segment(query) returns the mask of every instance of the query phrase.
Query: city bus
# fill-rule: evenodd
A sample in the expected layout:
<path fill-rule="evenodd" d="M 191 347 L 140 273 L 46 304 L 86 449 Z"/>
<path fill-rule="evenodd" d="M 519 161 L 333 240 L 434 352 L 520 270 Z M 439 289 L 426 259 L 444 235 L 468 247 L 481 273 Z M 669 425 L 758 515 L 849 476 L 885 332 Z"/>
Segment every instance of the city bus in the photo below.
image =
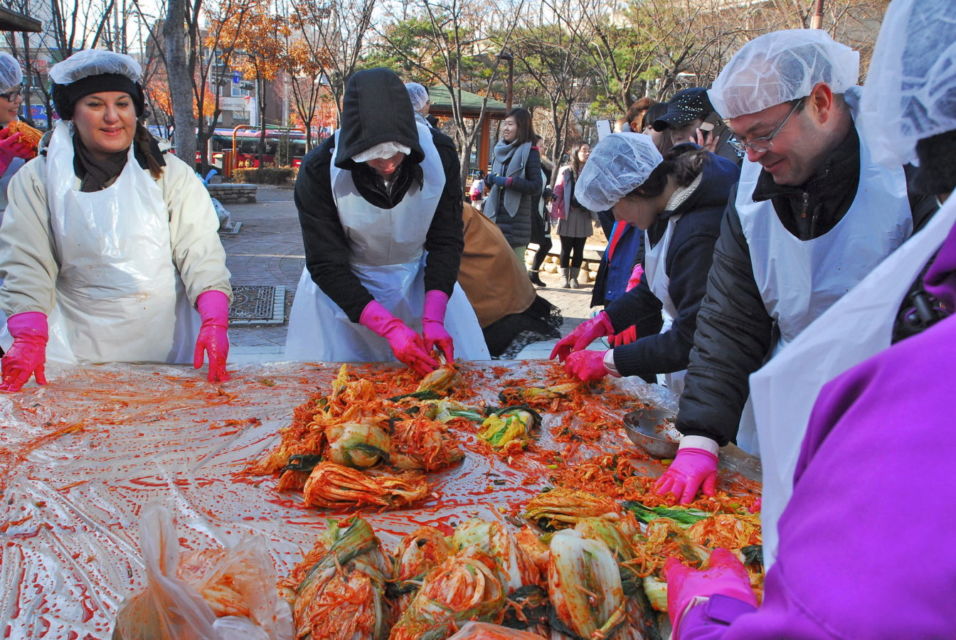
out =
<path fill-rule="evenodd" d="M 277 161 L 286 160 L 283 164 L 297 168 L 306 152 L 306 142 L 305 133 L 300 130 L 278 129 L 267 129 L 262 160 L 264 166 L 277 166 Z M 258 166 L 259 158 L 257 154 L 261 131 L 257 129 L 241 129 L 235 133 L 236 147 L 236 157 L 235 166 L 241 168 L 254 168 Z M 210 165 L 222 170 L 223 166 L 223 152 L 233 150 L 233 130 L 226 128 L 216 128 L 207 145 Z M 201 160 L 199 151 L 197 151 L 196 161 L 198 165 Z"/>

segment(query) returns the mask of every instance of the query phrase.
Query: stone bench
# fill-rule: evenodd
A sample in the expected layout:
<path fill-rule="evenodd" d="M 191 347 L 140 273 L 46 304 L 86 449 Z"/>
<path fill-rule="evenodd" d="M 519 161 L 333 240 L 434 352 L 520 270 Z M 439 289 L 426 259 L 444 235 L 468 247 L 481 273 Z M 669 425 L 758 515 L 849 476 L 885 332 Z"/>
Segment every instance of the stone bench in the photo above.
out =
<path fill-rule="evenodd" d="M 207 189 L 212 197 L 217 199 L 224 204 L 252 203 L 256 202 L 257 196 L 257 185 L 253 184 L 234 183 L 224 183 L 222 184 L 211 184 L 207 185 Z"/>

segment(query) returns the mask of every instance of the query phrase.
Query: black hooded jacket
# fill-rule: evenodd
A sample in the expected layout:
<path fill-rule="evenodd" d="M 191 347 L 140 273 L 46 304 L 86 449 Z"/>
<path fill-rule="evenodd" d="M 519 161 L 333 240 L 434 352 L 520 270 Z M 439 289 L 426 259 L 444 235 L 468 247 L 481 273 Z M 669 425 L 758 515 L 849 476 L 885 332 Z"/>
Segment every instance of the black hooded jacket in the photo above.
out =
<path fill-rule="evenodd" d="M 721 220 L 731 192 L 739 177 L 737 164 L 711 153 L 703 170 L 700 182 L 687 198 L 671 211 L 665 211 L 647 232 L 653 246 L 661 241 L 669 220 L 676 215 L 682 216 L 676 223 L 664 260 L 669 279 L 668 292 L 678 314 L 668 331 L 659 334 L 662 324 L 662 304 L 649 288 L 645 276 L 638 286 L 611 302 L 606 309 L 616 333 L 636 324 L 639 340 L 614 349 L 614 364 L 620 374 L 646 377 L 654 374 L 676 372 L 686 368 L 696 326 L 697 315 L 706 287 L 707 276 L 713 257 L 713 248 L 719 234 Z"/>
<path fill-rule="evenodd" d="M 387 69 L 373 69 L 354 73 L 346 87 L 339 140 L 342 150 L 337 156 L 336 166 L 351 171 L 356 188 L 362 197 L 377 207 L 389 209 L 400 203 L 408 191 L 421 188 L 423 178 L 420 164 L 424 156 L 418 137 L 418 130 L 407 91 L 398 76 Z M 373 297 L 351 270 L 352 253 L 332 194 L 330 170 L 336 142 L 334 137 L 330 137 L 304 158 L 296 181 L 294 197 L 302 230 L 307 268 L 313 280 L 347 315 L 351 321 L 358 322 L 361 312 Z M 457 277 L 463 244 L 462 192 L 457 151 L 447 137 L 432 135 L 444 169 L 445 185 L 424 242 L 427 255 L 424 278 L 426 291 L 436 289 L 451 295 Z M 412 149 L 388 184 L 365 163 L 356 163 L 350 158 L 382 142 L 396 142 Z"/>

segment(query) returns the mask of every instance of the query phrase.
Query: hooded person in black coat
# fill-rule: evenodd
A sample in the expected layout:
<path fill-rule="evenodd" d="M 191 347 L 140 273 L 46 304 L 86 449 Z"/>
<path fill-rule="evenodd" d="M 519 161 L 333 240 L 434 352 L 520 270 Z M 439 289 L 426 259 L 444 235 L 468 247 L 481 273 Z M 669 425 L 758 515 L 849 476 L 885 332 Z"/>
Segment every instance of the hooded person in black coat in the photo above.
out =
<path fill-rule="evenodd" d="M 287 356 L 294 359 L 337 361 L 385 359 L 381 342 L 354 323 L 359 323 L 387 341 L 395 357 L 422 372 L 438 367 L 430 349 L 437 345 L 450 361 L 453 347 L 450 335 L 430 340 L 428 326 L 442 334 L 445 306 L 453 295 L 463 246 L 462 204 L 459 165 L 455 148 L 417 125 L 407 91 L 398 76 L 386 68 L 358 71 L 349 79 L 343 101 L 341 129 L 304 158 L 296 183 L 294 196 L 302 229 L 308 278 L 302 276 L 290 320 Z M 421 255 L 425 297 L 432 300 L 432 316 L 418 308 L 398 311 L 396 306 L 414 306 L 386 284 L 391 275 L 381 276 L 383 268 L 403 263 L 412 268 Z M 327 318 L 298 314 L 299 297 L 312 283 L 338 308 L 339 331 L 362 344 L 341 345 L 334 327 L 324 326 Z M 408 227 L 420 225 L 431 216 L 419 245 L 408 241 Z M 356 229 L 356 221 L 342 221 L 359 208 L 367 226 Z M 395 279 L 395 286 L 408 286 L 408 275 Z M 385 232 L 391 223 L 397 249 Z M 483 345 L 477 322 L 471 313 L 478 340 Z M 479 358 L 486 354 L 465 351 L 466 357 Z M 318 320 L 323 327 L 306 326 Z M 412 337 L 421 326 L 422 336 Z M 333 335 L 316 337 L 321 331 Z M 384 287 L 378 295 L 371 290 Z M 317 339 L 322 346 L 312 348 Z M 385 301 L 395 296 L 394 304 Z"/>

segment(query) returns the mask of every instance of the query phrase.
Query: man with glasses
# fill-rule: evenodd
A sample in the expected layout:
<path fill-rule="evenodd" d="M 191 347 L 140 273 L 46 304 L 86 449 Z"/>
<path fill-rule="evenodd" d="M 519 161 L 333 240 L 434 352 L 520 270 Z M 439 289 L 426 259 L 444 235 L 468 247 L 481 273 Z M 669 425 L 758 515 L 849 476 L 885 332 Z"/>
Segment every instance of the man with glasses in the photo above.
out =
<path fill-rule="evenodd" d="M 929 199 L 909 199 L 903 167 L 887 168 L 875 163 L 853 120 L 858 99 L 859 54 L 819 30 L 795 30 L 769 33 L 746 44 L 723 69 L 709 92 L 709 99 L 733 132 L 739 148 L 746 153 L 739 184 L 726 211 L 700 312 L 676 426 L 684 435 L 676 459 L 657 485 L 658 492 L 673 492 L 682 503 L 691 502 L 700 487 L 710 496 L 715 489 L 718 447 L 733 441 L 750 453 L 760 452 L 765 469 L 792 452 L 772 449 L 773 438 L 758 438 L 749 396 L 749 377 L 908 238 L 914 229 L 935 208 Z"/>

